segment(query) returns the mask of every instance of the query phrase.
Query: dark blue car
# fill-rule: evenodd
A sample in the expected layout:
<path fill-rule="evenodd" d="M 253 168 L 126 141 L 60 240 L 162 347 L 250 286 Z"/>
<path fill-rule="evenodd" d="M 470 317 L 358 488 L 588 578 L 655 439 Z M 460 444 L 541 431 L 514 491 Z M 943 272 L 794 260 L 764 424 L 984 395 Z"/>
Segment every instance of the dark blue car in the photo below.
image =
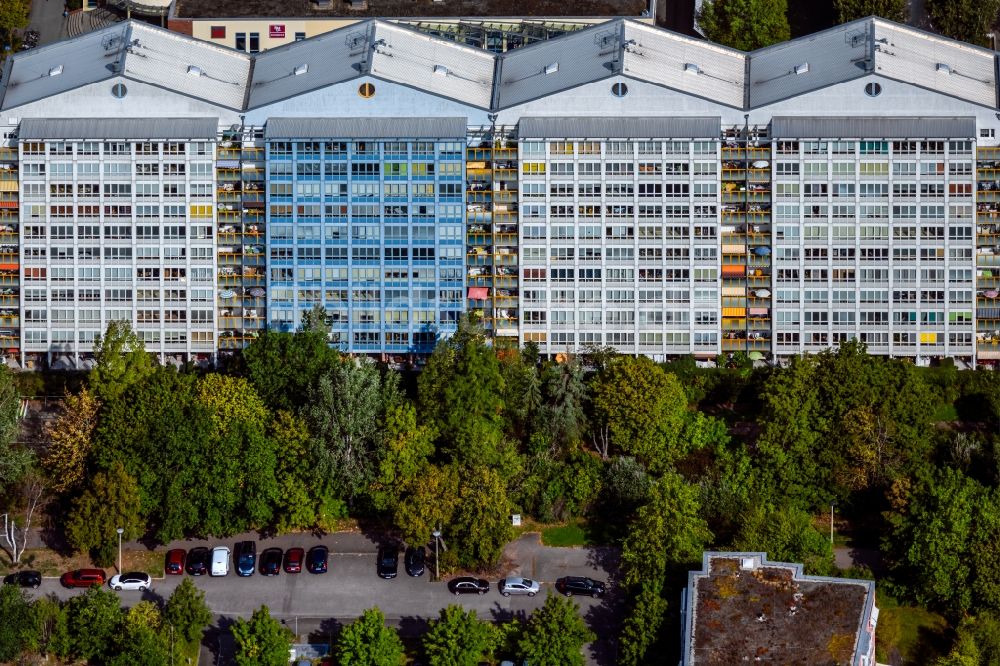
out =
<path fill-rule="evenodd" d="M 256 549 L 255 542 L 251 541 L 244 541 L 236 544 L 236 575 L 245 577 L 253 575 L 256 567 Z"/>
<path fill-rule="evenodd" d="M 311 573 L 316 574 L 326 573 L 328 569 L 328 548 L 322 545 L 318 545 L 310 549 L 307 556 L 306 561 L 307 570 Z"/>

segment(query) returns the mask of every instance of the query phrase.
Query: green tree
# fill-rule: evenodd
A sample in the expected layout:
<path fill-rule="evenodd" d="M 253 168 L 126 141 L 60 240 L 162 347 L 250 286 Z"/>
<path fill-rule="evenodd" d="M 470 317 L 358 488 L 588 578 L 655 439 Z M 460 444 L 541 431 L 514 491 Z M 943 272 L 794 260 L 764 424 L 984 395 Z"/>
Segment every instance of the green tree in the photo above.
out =
<path fill-rule="evenodd" d="M 13 32 L 27 27 L 29 22 L 30 3 L 20 0 L 4 0 L 0 5 L 0 30 L 8 40 Z"/>
<path fill-rule="evenodd" d="M 526 622 L 524 634 L 519 643 L 520 651 L 524 658 L 534 666 L 582 666 L 585 662 L 583 651 L 584 645 L 596 639 L 596 635 L 589 630 L 579 614 L 577 604 L 570 599 L 557 595 L 549 594 L 543 606 L 534 612 Z"/>
<path fill-rule="evenodd" d="M 874 15 L 898 22 L 904 22 L 906 18 L 906 5 L 905 0 L 834 0 L 834 5 L 840 22 L 844 23 Z"/>
<path fill-rule="evenodd" d="M 687 447 L 679 437 L 687 416 L 687 405 L 685 393 L 674 375 L 667 373 L 647 357 L 623 357 L 613 360 L 603 372 L 597 375 L 592 387 L 592 399 L 596 419 L 607 426 L 611 444 L 620 451 L 634 456 L 655 472 L 663 470 L 672 460 L 686 452 Z"/>
<path fill-rule="evenodd" d="M 440 611 L 439 619 L 431 621 L 429 631 L 423 635 L 423 647 L 430 666 L 477 666 L 483 661 L 490 649 L 492 636 L 489 625 L 478 619 L 474 610 L 467 611 L 458 605 L 450 605 Z"/>
<path fill-rule="evenodd" d="M 172 625 L 179 636 L 184 640 L 192 643 L 200 640 L 204 630 L 211 622 L 212 615 L 205 601 L 205 593 L 194 586 L 189 578 L 184 578 L 171 594 L 166 603 L 163 613 L 163 617 L 167 624 Z"/>
<path fill-rule="evenodd" d="M 100 402 L 112 402 L 120 399 L 130 387 L 138 383 L 153 372 L 154 362 L 145 349 L 141 339 L 127 320 L 114 320 L 109 323 L 104 334 L 96 336 L 94 343 L 94 353 L 95 365 L 90 372 L 88 381 L 91 389 Z"/>
<path fill-rule="evenodd" d="M 337 641 L 336 652 L 338 663 L 342 666 L 393 666 L 405 663 L 403 644 L 395 630 L 386 626 L 384 614 L 377 608 L 372 608 L 365 611 L 358 619 L 343 628 Z"/>
<path fill-rule="evenodd" d="M 235 663 L 239 666 L 284 666 L 288 663 L 291 645 L 294 637 L 292 631 L 270 616 L 268 606 L 262 606 L 253 612 L 249 621 L 239 617 L 232 627 L 232 632 L 236 645 Z"/>
<path fill-rule="evenodd" d="M 927 0 L 927 10 L 932 23 L 936 30 L 948 37 L 973 44 L 988 45 L 987 35 L 995 24 L 1000 10 L 1000 0 Z"/>
<path fill-rule="evenodd" d="M 386 375 L 384 380 L 375 364 L 362 360 L 347 360 L 335 365 L 328 374 L 320 378 L 312 401 L 304 411 L 315 445 L 320 453 L 320 474 L 334 480 L 334 485 L 348 497 L 355 497 L 363 493 L 374 479 L 373 454 L 383 432 L 385 410 L 401 400 L 394 375 Z"/>
<path fill-rule="evenodd" d="M 886 537 L 885 545 L 895 579 L 907 585 L 917 602 L 959 613 L 967 611 L 973 606 L 974 595 L 970 552 L 976 528 L 976 508 L 985 498 L 984 488 L 977 482 L 955 469 L 941 469 L 931 477 L 921 479 L 913 490 L 898 492 L 892 503 L 895 509 L 886 516 L 891 528 Z"/>
<path fill-rule="evenodd" d="M 326 375 L 338 361 L 339 353 L 329 347 L 326 334 L 323 330 L 314 328 L 293 333 L 289 333 L 266 330 L 245 349 L 240 358 L 242 369 L 266 404 L 273 410 L 295 410 L 309 402 L 314 388 L 320 377 Z"/>
<path fill-rule="evenodd" d="M 633 507 L 644 501 L 648 496 L 652 482 L 643 466 L 635 458 L 627 456 L 615 456 L 608 466 L 604 486 L 610 498 L 619 505 L 627 507 Z"/>
<path fill-rule="evenodd" d="M 458 502 L 446 530 L 451 538 L 452 549 L 459 564 L 466 567 L 493 566 L 498 562 L 505 546 L 514 536 L 510 518 L 513 508 L 507 493 L 506 487 L 499 473 L 492 468 L 480 467 L 461 472 L 461 483 Z"/>
<path fill-rule="evenodd" d="M 393 510 L 400 500 L 404 489 L 414 487 L 427 472 L 430 458 L 435 453 L 433 429 L 425 425 L 418 425 L 415 406 L 407 402 L 402 402 L 388 409 L 385 416 L 384 435 L 376 450 L 377 464 L 374 479 L 369 490 L 370 497 L 377 511 Z"/>
<path fill-rule="evenodd" d="M 421 544 L 426 543 L 434 529 L 441 525 L 449 524 L 459 502 L 459 477 L 457 469 L 452 466 L 443 466 L 430 465 L 421 477 L 415 479 L 406 486 L 402 495 L 393 510 L 393 521 L 405 542 L 412 544 Z"/>
<path fill-rule="evenodd" d="M 574 357 L 564 362 L 550 365 L 545 368 L 542 378 L 544 389 L 544 417 L 550 431 L 553 444 L 564 450 L 579 446 L 587 429 L 587 422 L 584 409 L 588 394 L 582 365 L 578 359 Z"/>
<path fill-rule="evenodd" d="M 13 662 L 26 650 L 38 644 L 39 637 L 38 626 L 33 615 L 30 603 L 25 593 L 19 588 L 13 585 L 1 585 L 0 590 L 0 662 Z"/>
<path fill-rule="evenodd" d="M 676 472 L 667 472 L 652 486 L 649 501 L 640 508 L 622 547 L 622 561 L 623 579 L 626 586 L 634 587 L 650 578 L 662 580 L 668 566 L 688 565 L 697 561 L 711 536 L 704 521 L 699 514 L 699 493 L 697 488 L 688 484 Z"/>
<path fill-rule="evenodd" d="M 113 592 L 96 586 L 87 590 L 84 594 L 71 598 L 67 604 L 67 612 L 71 651 L 74 656 L 89 660 L 98 660 L 114 648 L 124 618 L 119 597 Z"/>
<path fill-rule="evenodd" d="M 146 666 L 168 666 L 170 662 L 169 646 L 163 635 L 146 625 L 138 625 L 127 629 L 121 639 L 117 653 L 105 662 L 110 666 L 133 666 L 139 664 Z"/>
<path fill-rule="evenodd" d="M 196 389 L 199 402 L 207 408 L 211 414 L 218 430 L 223 433 L 234 424 L 239 423 L 263 431 L 269 420 L 269 413 L 264 403 L 250 382 L 244 378 L 227 376 L 217 373 L 210 373 L 198 380 Z"/>
<path fill-rule="evenodd" d="M 128 540 L 136 539 L 143 534 L 144 522 L 139 512 L 140 501 L 138 484 L 121 463 L 115 463 L 108 471 L 95 474 L 90 480 L 83 493 L 75 500 L 65 523 L 65 532 L 70 545 L 79 550 L 89 551 L 98 565 L 107 566 L 112 563 L 118 538 L 116 528 L 124 528 L 123 539 Z"/>
<path fill-rule="evenodd" d="M 763 386 L 763 408 L 758 420 L 760 432 L 757 443 L 761 485 L 806 511 L 827 506 L 831 498 L 847 499 L 854 492 L 884 490 L 899 476 L 910 474 L 928 461 L 935 435 L 931 417 L 935 407 L 934 397 L 918 368 L 898 360 L 869 356 L 863 344 L 852 342 L 814 356 L 793 358 L 789 367 L 772 373 Z"/>
<path fill-rule="evenodd" d="M 499 465 L 502 459 L 504 384 L 495 350 L 487 344 L 481 327 L 463 317 L 454 336 L 439 342 L 418 379 L 418 408 L 423 421 L 433 427 L 438 434 L 441 450 L 452 460 L 469 465 Z"/>
<path fill-rule="evenodd" d="M 50 487 L 60 493 L 74 490 L 82 480 L 86 471 L 86 463 L 92 448 L 94 431 L 96 427 L 100 405 L 93 393 L 84 387 L 78 394 L 66 394 L 58 416 L 45 424 L 45 433 L 48 443 L 42 465 L 48 476 Z"/>
<path fill-rule="evenodd" d="M 623 623 L 619 639 L 620 648 L 619 663 L 623 666 L 638 666 L 645 663 L 649 650 L 659 639 L 668 604 L 663 597 L 658 580 L 643 584 L 630 605 Z"/>
<path fill-rule="evenodd" d="M 504 349 L 497 352 L 502 382 L 502 395 L 503 413 L 506 421 L 505 430 L 508 437 L 522 441 L 528 438 L 536 427 L 542 403 L 541 390 L 541 383 L 534 356 L 523 353 L 516 349 Z"/>
<path fill-rule="evenodd" d="M 720 44 L 744 51 L 750 51 L 790 39 L 790 29 L 787 16 L 788 9 L 787 0 L 705 0 L 698 18 L 701 29 L 707 38 Z"/>
<path fill-rule="evenodd" d="M 756 503 L 741 514 L 740 519 L 741 526 L 733 543 L 733 549 L 739 551 L 765 551 L 772 560 L 803 563 L 807 572 L 813 574 L 831 574 L 833 570 L 833 552 L 828 536 L 819 532 L 813 524 L 812 516 L 806 512 L 793 507 L 776 508 L 768 503 Z"/>
<path fill-rule="evenodd" d="M 5 365 L 0 365 L 0 498 L 22 479 L 32 466 L 34 455 L 30 449 L 16 444 L 19 428 L 20 395 L 14 381 L 13 372 Z"/>
<path fill-rule="evenodd" d="M 39 642 L 35 649 L 43 655 L 53 655 L 64 658 L 70 655 L 70 641 L 68 625 L 68 611 L 59 600 L 50 595 L 36 599 L 31 607 L 38 633 Z"/>

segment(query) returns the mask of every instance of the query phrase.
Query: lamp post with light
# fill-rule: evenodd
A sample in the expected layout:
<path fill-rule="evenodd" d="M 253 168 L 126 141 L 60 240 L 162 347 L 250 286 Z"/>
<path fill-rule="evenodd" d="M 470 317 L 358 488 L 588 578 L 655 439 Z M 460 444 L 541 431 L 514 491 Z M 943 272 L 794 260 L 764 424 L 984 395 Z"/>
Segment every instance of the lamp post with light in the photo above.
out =
<path fill-rule="evenodd" d="M 118 535 L 118 570 L 119 574 L 122 573 L 122 538 L 124 530 L 123 528 L 119 527 L 116 531 Z"/>

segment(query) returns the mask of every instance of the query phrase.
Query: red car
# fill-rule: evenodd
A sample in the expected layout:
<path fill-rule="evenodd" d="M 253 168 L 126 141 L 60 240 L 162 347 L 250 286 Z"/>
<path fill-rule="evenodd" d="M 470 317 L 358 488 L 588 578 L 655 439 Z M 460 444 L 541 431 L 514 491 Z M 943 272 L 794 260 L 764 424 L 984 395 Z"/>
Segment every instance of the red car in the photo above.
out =
<path fill-rule="evenodd" d="M 88 588 L 95 585 L 102 586 L 106 581 L 105 571 L 99 569 L 80 569 L 62 574 L 60 580 L 61 584 L 68 588 Z"/>
<path fill-rule="evenodd" d="M 294 548 L 290 548 L 285 554 L 284 569 L 286 573 L 299 573 L 302 571 L 302 567 L 304 556 L 304 549 L 296 547 Z"/>
<path fill-rule="evenodd" d="M 184 571 L 184 565 L 186 554 L 185 549 L 173 549 L 167 552 L 165 562 L 165 573 L 172 575 L 182 575 Z"/>

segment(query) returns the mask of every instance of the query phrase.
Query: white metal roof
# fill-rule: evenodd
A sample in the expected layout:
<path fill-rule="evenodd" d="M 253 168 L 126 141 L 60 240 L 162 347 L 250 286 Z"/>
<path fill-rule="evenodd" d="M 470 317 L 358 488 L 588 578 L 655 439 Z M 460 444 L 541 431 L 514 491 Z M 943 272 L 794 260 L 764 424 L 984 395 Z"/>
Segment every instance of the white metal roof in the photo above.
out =
<path fill-rule="evenodd" d="M 428 35 L 399 25 L 377 21 L 374 25 L 374 39 L 369 72 L 373 76 L 419 89 L 481 108 L 489 108 L 491 104 L 495 56 L 490 52 Z"/>
<path fill-rule="evenodd" d="M 247 54 L 137 22 L 132 24 L 124 72 L 125 76 L 231 109 L 243 109 L 252 59 Z"/>
<path fill-rule="evenodd" d="M 249 93 L 248 108 L 255 108 L 358 77 L 363 74 L 368 55 L 371 27 L 371 22 L 356 25 L 352 25 L 305 40 L 266 51 L 256 56 Z"/>
<path fill-rule="evenodd" d="M 499 78 L 494 106 L 505 108 L 608 77 L 620 71 L 622 25 L 618 22 L 610 22 L 510 51 L 500 56 Z"/>
<path fill-rule="evenodd" d="M 639 22 L 627 21 L 624 29 L 625 47 L 623 73 L 633 78 L 658 84 L 676 90 L 738 108 L 744 107 L 746 53 L 656 28 Z"/>
<path fill-rule="evenodd" d="M 37 101 L 70 90 L 116 76 L 116 68 L 123 51 L 129 29 L 129 24 L 119 23 L 100 30 L 84 34 L 74 39 L 20 52 L 8 58 L 4 69 L 2 105 L 5 109 Z"/>
<path fill-rule="evenodd" d="M 863 20 L 845 24 L 802 38 L 764 48 L 749 54 L 749 107 L 758 107 L 869 74 L 870 20 Z"/>
<path fill-rule="evenodd" d="M 9 109 L 120 75 L 234 110 L 255 108 L 366 74 L 483 109 L 499 110 L 619 74 L 740 109 L 755 108 L 873 73 L 995 109 L 998 98 L 995 53 L 873 17 L 747 54 L 623 18 L 498 55 L 393 23 L 371 20 L 253 56 L 137 22 L 122 23 L 69 40 L 11 56 L 5 66 L 0 107 Z"/>
<path fill-rule="evenodd" d="M 989 50 L 934 35 L 880 19 L 871 19 L 872 25 L 875 71 L 884 76 L 923 87 L 986 106 L 997 107 L 997 84 L 995 68 L 995 54 Z"/>

